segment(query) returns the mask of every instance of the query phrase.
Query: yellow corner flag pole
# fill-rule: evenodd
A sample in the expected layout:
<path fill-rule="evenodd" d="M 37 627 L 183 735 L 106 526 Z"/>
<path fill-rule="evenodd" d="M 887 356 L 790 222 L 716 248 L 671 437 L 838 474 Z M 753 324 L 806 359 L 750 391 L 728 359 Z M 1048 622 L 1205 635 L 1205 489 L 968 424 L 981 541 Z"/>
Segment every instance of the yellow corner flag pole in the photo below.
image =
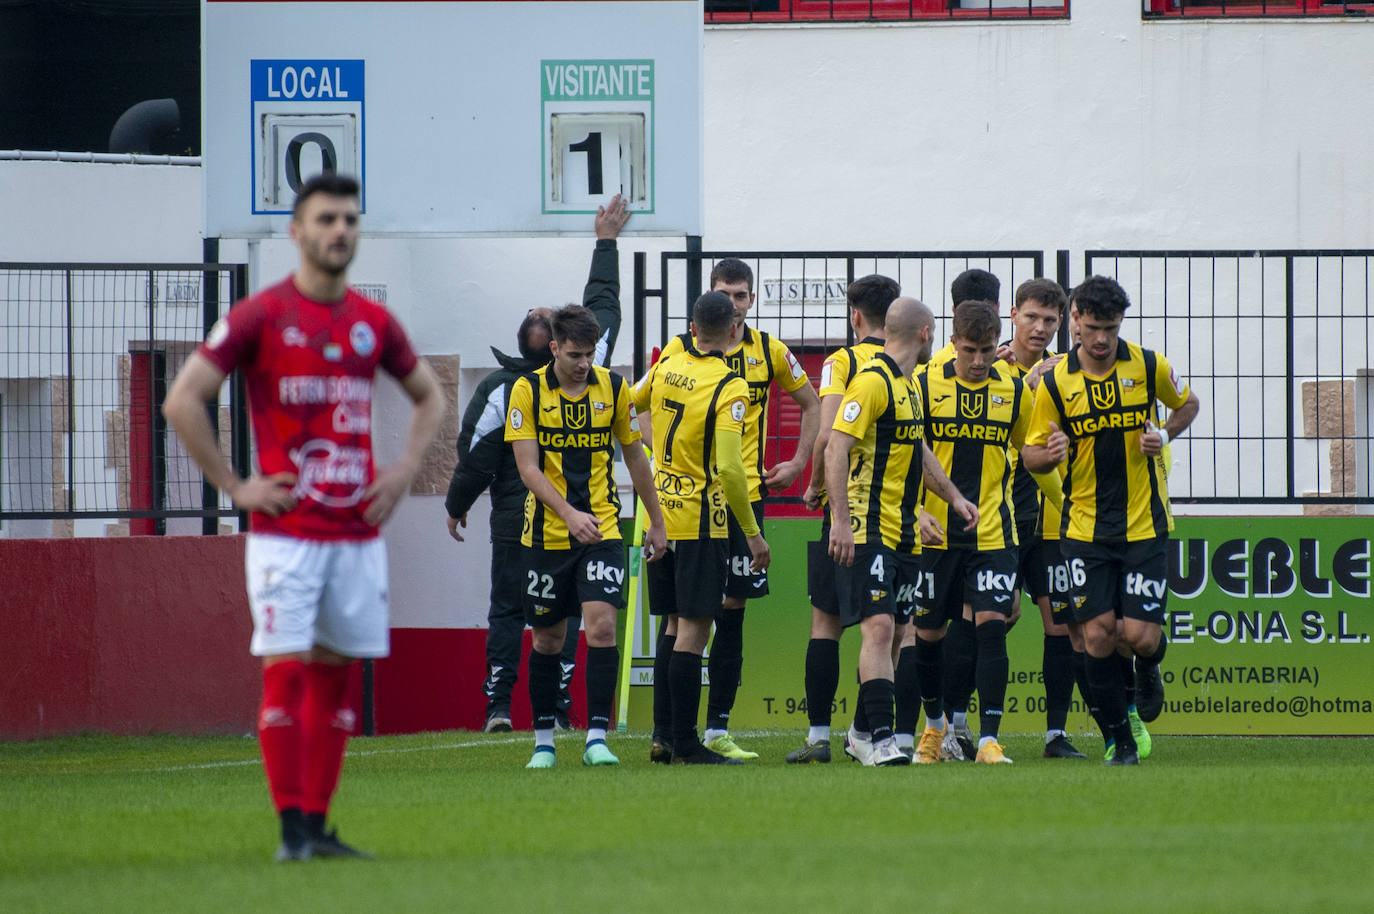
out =
<path fill-rule="evenodd" d="M 644 536 L 647 523 L 647 513 L 642 501 L 635 497 L 635 518 L 628 556 L 629 576 L 625 631 L 622 640 L 621 666 L 618 693 L 617 732 L 626 732 L 628 728 L 630 681 L 634 655 L 635 637 L 638 623 Z M 646 445 L 644 451 L 653 468 L 653 453 Z"/>

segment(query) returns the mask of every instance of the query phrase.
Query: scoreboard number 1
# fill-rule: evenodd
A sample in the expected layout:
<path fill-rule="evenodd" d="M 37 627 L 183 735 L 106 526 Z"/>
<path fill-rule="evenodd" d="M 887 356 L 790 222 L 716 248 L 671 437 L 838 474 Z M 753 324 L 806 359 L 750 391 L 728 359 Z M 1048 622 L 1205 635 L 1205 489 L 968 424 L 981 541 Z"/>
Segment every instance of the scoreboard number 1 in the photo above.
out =
<path fill-rule="evenodd" d="M 542 60 L 541 65 L 541 101 L 543 213 L 591 213 L 620 193 L 634 211 L 653 212 L 653 151 L 654 64 L 653 60 Z"/>

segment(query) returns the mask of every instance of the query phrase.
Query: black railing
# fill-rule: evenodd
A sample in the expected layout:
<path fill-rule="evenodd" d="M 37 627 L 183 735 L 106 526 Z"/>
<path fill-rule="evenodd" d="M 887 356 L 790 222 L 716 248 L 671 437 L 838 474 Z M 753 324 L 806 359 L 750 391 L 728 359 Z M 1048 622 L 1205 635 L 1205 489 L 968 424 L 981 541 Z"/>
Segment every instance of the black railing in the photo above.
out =
<path fill-rule="evenodd" d="M 880 273 L 898 280 L 904 294 L 919 299 L 931 306 L 937 317 L 936 339 L 941 343 L 948 337 L 949 285 L 959 273 L 973 267 L 989 270 L 1002 280 L 1002 302 L 1010 303 L 1016 284 L 1044 275 L 1045 257 L 1043 251 L 700 251 L 699 239 L 688 238 L 688 251 L 662 253 L 658 289 L 647 288 L 647 258 L 641 253 L 635 257 L 635 376 L 641 376 L 647 364 L 651 345 L 660 346 L 672 336 L 687 330 L 690 305 L 709 284 L 709 273 L 716 262 L 729 256 L 744 260 L 754 272 L 756 301 L 749 319 L 750 326 L 784 341 L 804 363 L 831 351 L 854 342 L 844 293 L 850 281 L 867 274 Z M 792 457 L 798 435 L 789 415 L 796 410 L 787 396 L 770 399 L 773 416 L 764 444 L 766 466 Z M 798 502 L 806 474 L 777 499 L 783 503 Z M 651 313 L 649 300 L 658 305 Z"/>
<path fill-rule="evenodd" d="M 1370 368 L 1374 345 L 1374 250 L 1279 250 L 1271 251 L 1085 251 L 1085 271 L 1116 277 L 1134 302 L 1123 323 L 1122 336 L 1164 353 L 1201 399 L 1201 411 L 1186 434 L 1174 444 L 1170 490 L 1175 499 L 1214 504 L 1374 504 L 1370 420 L 1374 415 L 1374 375 Z"/>
<path fill-rule="evenodd" d="M 0 263 L 0 334 L 5 342 L 0 357 L 0 522 L 104 519 L 125 523 L 129 533 L 163 534 L 171 519 L 201 519 L 178 532 L 217 532 L 219 519 L 238 513 L 210 487 L 161 417 L 161 407 L 172 378 L 225 308 L 246 292 L 246 266 L 214 263 L 178 264 Z M 246 474 L 248 438 L 242 385 L 231 384 L 219 408 L 209 410 L 223 449 Z"/>
<path fill-rule="evenodd" d="M 802 22 L 970 20 L 985 21 L 1006 21 L 1069 18 L 1070 0 L 705 0 L 705 22 L 709 24 Z"/>

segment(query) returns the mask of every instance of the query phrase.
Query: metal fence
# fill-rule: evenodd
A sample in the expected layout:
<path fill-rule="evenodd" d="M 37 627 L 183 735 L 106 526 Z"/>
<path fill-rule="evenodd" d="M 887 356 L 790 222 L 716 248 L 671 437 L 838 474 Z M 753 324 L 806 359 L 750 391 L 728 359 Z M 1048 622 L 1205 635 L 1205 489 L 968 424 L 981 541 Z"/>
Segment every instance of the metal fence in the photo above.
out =
<path fill-rule="evenodd" d="M 1069 18 L 1070 0 L 705 0 L 705 23 L 741 23 L 955 20 L 1002 21 Z"/>
<path fill-rule="evenodd" d="M 123 531 L 85 531 L 155 534 L 170 532 L 217 532 L 219 519 L 237 513 L 205 481 L 161 416 L 161 405 L 172 378 L 222 312 L 247 289 L 245 265 L 180 264 L 0 263 L 0 518 L 10 535 L 45 532 L 32 522 L 65 521 L 72 525 L 115 520 Z M 218 408 L 209 410 L 224 452 L 246 471 L 248 436 L 241 387 L 230 384 Z"/>
<path fill-rule="evenodd" d="M 635 299 L 636 331 L 634 365 L 636 378 L 644 372 L 650 346 L 660 346 L 670 337 L 687 330 L 690 305 L 709 284 L 709 272 L 716 262 L 728 256 L 743 260 L 754 270 L 756 299 L 749 325 L 786 342 L 815 380 L 823 355 L 855 341 L 848 319 L 845 291 L 851 281 L 866 274 L 881 273 L 899 281 L 904 293 L 928 303 L 937 316 L 936 340 L 947 339 L 949 285 L 959 273 L 975 266 L 992 272 L 1002 280 L 1004 301 L 1019 282 L 1044 275 L 1045 259 L 1043 251 L 830 251 L 826 252 L 692 251 L 662 253 L 657 288 L 647 287 L 647 260 L 642 253 L 635 256 Z M 793 457 L 799 433 L 799 410 L 787 396 L 770 397 L 770 417 L 763 444 L 765 466 Z M 776 503 L 798 505 L 807 479 L 805 473 L 799 481 L 775 497 Z M 651 299 L 658 307 L 648 308 Z"/>
<path fill-rule="evenodd" d="M 1164 353 L 1198 393 L 1202 409 L 1186 435 L 1175 444 L 1170 490 L 1175 498 L 1215 504 L 1332 503 L 1373 503 L 1370 424 L 1374 378 L 1369 368 L 1374 350 L 1373 250 L 1280 251 L 1087 251 L 1084 257 L 1085 272 L 1114 276 L 1134 302 L 1123 323 L 1122 335 Z"/>
<path fill-rule="evenodd" d="M 649 288 L 647 258 L 635 256 L 636 377 L 643 373 L 650 348 L 687 329 L 688 306 L 706 286 L 711 266 L 725 256 L 740 257 L 754 268 L 757 300 L 750 324 L 784 340 L 803 360 L 852 342 L 843 289 L 856 277 L 873 272 L 889 275 L 937 312 L 937 342 L 948 340 L 949 284 L 961 270 L 978 266 L 1000 277 L 1004 318 L 1020 282 L 1046 274 L 1046 259 L 1053 259 L 1052 274 L 1067 287 L 1081 275 L 1102 274 L 1118 278 L 1134 303 L 1123 321 L 1122 336 L 1164 353 L 1198 394 L 1203 407 L 1188 432 L 1172 445 L 1170 493 L 1180 503 L 1227 505 L 1374 505 L 1374 374 L 1370 367 L 1374 344 L 1374 251 L 1086 251 L 1082 273 L 1072 274 L 1070 252 L 1010 251 L 907 252 L 783 252 L 691 251 L 662 254 L 657 288 Z M 775 415 L 766 434 L 766 464 L 792 456 L 798 424 L 788 419 L 789 398 L 773 398 Z M 804 480 L 784 494 L 783 503 L 795 502 Z M 1066 326 L 1058 347 L 1067 348 Z"/>

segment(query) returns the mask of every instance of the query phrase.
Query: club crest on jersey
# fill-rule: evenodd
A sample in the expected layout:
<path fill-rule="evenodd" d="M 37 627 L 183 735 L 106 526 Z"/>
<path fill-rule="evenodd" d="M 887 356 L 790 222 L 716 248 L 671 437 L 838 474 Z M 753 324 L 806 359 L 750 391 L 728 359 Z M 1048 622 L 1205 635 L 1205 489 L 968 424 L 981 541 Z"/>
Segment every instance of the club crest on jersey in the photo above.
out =
<path fill-rule="evenodd" d="M 337 343 L 327 343 L 323 348 L 323 355 L 327 361 L 338 362 L 342 360 L 342 346 Z"/>
<path fill-rule="evenodd" d="M 977 391 L 959 391 L 959 409 L 962 416 L 969 419 L 975 419 L 981 417 L 983 413 L 983 399 Z"/>
<path fill-rule="evenodd" d="M 1007 402 L 1003 398 L 997 395 L 991 395 L 990 393 L 989 398 L 994 406 L 999 406 L 1003 405 Z"/>
<path fill-rule="evenodd" d="M 517 408 L 512 408 L 509 414 L 509 421 L 512 428 L 519 431 L 523 424 L 523 414 L 521 410 Z"/>
<path fill-rule="evenodd" d="M 843 415 L 844 421 L 852 423 L 859 417 L 861 410 L 861 405 L 856 401 L 851 400 L 845 405 Z"/>
<path fill-rule="evenodd" d="M 563 403 L 563 414 L 564 426 L 571 429 L 579 429 L 586 426 L 588 419 L 588 404 L 584 400 L 574 403 Z"/>
<path fill-rule="evenodd" d="M 592 407 L 595 413 L 599 415 L 609 408 L 608 404 L 598 401 L 592 401 Z"/>
<path fill-rule="evenodd" d="M 1132 378 L 1123 378 L 1120 383 L 1123 389 L 1130 390 L 1136 386 L 1136 380 Z"/>
<path fill-rule="evenodd" d="M 358 321 L 349 330 L 349 341 L 354 351 L 360 356 L 367 357 L 376 349 L 376 338 L 373 329 L 366 322 Z"/>
<path fill-rule="evenodd" d="M 1100 382 L 1089 382 L 1089 395 L 1095 407 L 1101 410 L 1112 409 L 1116 404 L 1116 386 L 1112 379 Z"/>
<path fill-rule="evenodd" d="M 282 333 L 282 340 L 284 345 L 290 347 L 303 347 L 307 345 L 308 340 L 304 333 L 297 327 L 293 325 L 284 329 Z"/>
<path fill-rule="evenodd" d="M 740 422 L 744 420 L 746 412 L 746 406 L 744 400 L 738 400 L 731 404 L 731 416 L 735 421 Z"/>

